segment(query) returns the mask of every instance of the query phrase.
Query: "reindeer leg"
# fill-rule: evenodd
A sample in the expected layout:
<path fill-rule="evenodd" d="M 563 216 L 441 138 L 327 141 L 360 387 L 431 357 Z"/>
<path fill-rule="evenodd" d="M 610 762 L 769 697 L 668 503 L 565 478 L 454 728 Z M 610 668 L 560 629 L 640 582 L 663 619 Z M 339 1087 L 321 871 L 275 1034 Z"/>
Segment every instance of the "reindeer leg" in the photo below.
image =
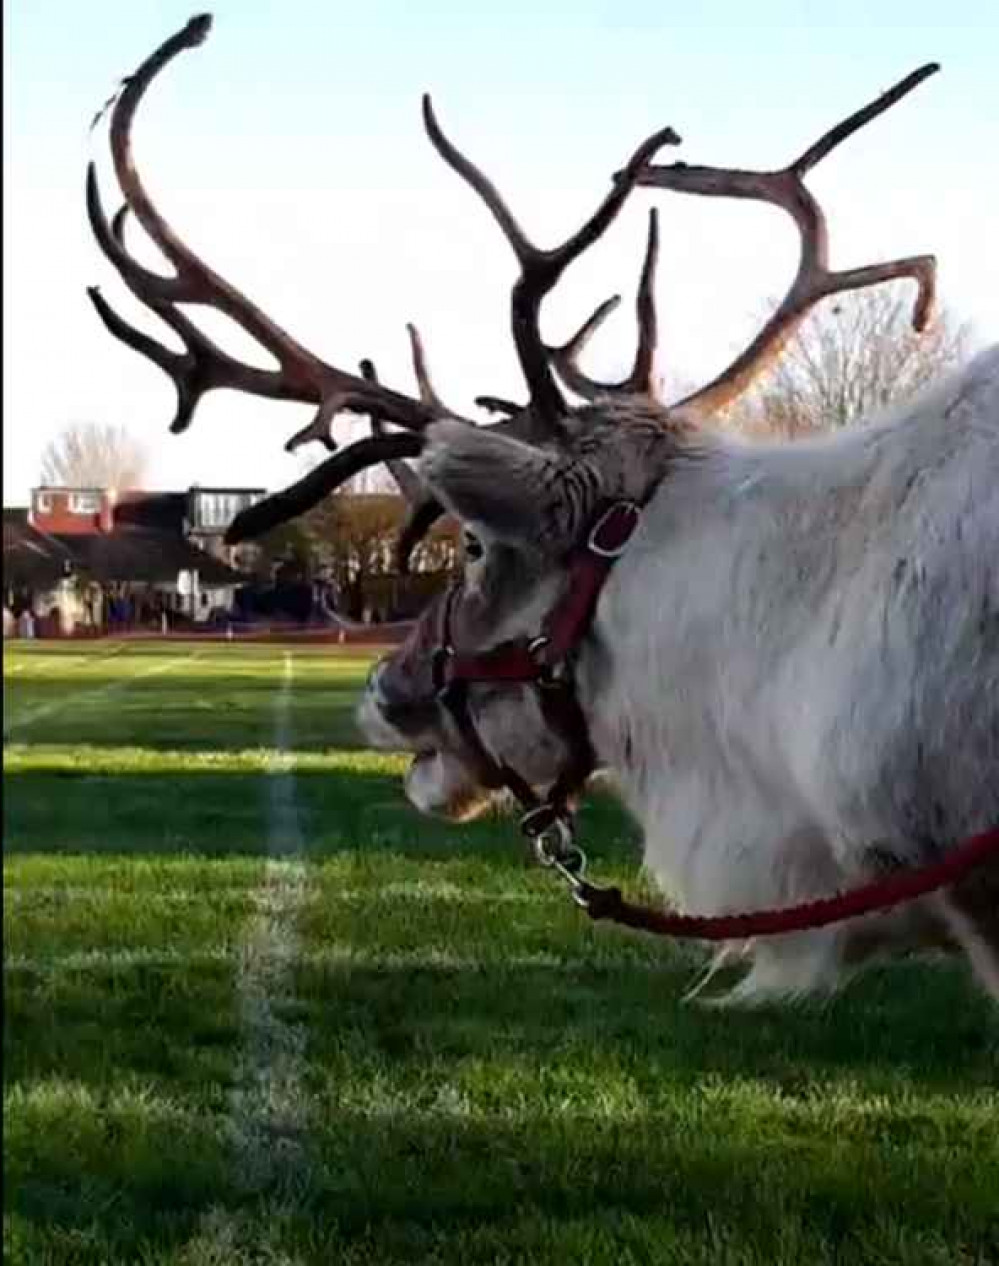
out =
<path fill-rule="evenodd" d="M 955 938 L 960 942 L 980 983 L 993 998 L 999 1001 L 999 863 L 989 863 L 962 880 L 940 898 L 941 912 Z"/>

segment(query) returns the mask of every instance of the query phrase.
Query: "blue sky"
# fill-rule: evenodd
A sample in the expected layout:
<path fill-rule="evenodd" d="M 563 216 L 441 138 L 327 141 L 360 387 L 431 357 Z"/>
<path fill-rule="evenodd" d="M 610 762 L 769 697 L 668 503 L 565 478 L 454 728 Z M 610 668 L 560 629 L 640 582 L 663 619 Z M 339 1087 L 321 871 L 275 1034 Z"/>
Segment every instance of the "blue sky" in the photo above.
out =
<path fill-rule="evenodd" d="M 367 354 L 395 386 L 411 385 L 404 322 L 420 324 L 442 396 L 466 412 L 475 393 L 521 393 L 505 316 L 513 260 L 485 211 L 436 156 L 422 134 L 418 98 L 430 89 L 444 127 L 496 180 L 529 231 L 543 244 L 571 232 L 601 198 L 610 175 L 644 135 L 669 122 L 684 138 L 676 157 L 730 165 L 777 165 L 918 64 L 938 59 L 944 71 L 834 153 L 810 181 L 828 209 L 835 266 L 924 251 L 939 255 L 942 298 L 986 342 L 999 338 L 999 251 L 993 226 L 999 194 L 999 97 L 995 69 L 999 8 L 973 0 L 950 3 L 648 3 L 484 4 L 224 0 L 208 43 L 174 63 L 146 98 L 136 131 L 137 159 L 162 210 L 190 244 L 316 352 L 348 369 Z M 6 5 L 4 147 L 5 259 L 4 498 L 24 499 L 45 441 L 69 422 L 92 419 L 124 423 L 148 440 L 158 487 L 229 481 L 275 486 L 300 470 L 280 448 L 308 411 L 221 392 L 207 398 L 187 435 L 168 435 L 173 391 L 159 371 L 111 340 L 95 320 L 83 289 L 96 280 L 130 317 L 137 311 L 89 239 L 82 199 L 85 161 L 99 155 L 107 204 L 116 205 L 101 130 L 88 137 L 89 118 L 120 78 L 197 9 L 171 0 L 21 0 Z M 555 339 L 608 293 L 633 291 L 650 200 L 661 206 L 661 372 L 681 380 L 710 376 L 750 333 L 764 297 L 780 292 L 795 264 L 796 237 L 779 213 L 765 208 L 639 193 L 602 244 L 573 269 L 545 308 L 545 331 Z M 616 373 L 630 357 L 634 331 L 625 307 L 593 346 L 588 365 L 597 373 Z M 243 337 L 209 318 L 233 351 L 251 352 Z"/>

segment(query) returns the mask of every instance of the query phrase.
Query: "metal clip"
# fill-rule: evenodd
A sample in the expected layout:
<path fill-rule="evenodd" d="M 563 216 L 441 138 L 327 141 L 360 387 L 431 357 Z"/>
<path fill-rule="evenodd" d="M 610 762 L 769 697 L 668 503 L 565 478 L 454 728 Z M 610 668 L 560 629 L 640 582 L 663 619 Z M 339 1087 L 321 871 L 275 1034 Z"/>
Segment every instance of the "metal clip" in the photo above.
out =
<path fill-rule="evenodd" d="M 573 828 L 567 820 L 556 813 L 552 805 L 544 804 L 525 814 L 521 821 L 521 829 L 532 840 L 536 858 L 543 867 L 554 870 L 570 886 L 574 901 L 585 908 L 587 903 L 582 894 L 587 861 L 585 853 L 575 841 Z"/>
<path fill-rule="evenodd" d="M 574 844 L 563 858 L 553 856 L 541 862 L 554 870 L 569 886 L 574 902 L 583 908 L 587 908 L 588 900 L 584 893 L 585 882 L 586 856 L 580 847 Z"/>

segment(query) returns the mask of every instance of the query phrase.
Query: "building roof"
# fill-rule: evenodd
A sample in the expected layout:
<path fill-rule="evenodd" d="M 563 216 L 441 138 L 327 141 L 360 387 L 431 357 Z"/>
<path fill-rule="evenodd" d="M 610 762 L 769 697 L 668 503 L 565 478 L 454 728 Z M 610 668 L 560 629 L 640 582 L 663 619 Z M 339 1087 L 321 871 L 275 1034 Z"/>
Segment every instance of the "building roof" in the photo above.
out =
<path fill-rule="evenodd" d="M 3 508 L 3 572 L 5 586 L 41 587 L 55 585 L 66 573 L 67 564 L 72 564 L 72 551 L 58 539 L 35 528 L 28 522 L 28 510 L 24 508 Z"/>
<path fill-rule="evenodd" d="M 192 500 L 199 494 L 215 495 L 264 497 L 266 489 L 231 487 L 202 487 L 195 485 L 186 492 L 130 490 L 119 492 L 114 511 L 115 525 L 161 529 L 184 535 L 189 529 L 201 535 L 221 535 L 225 525 L 217 524 L 211 526 L 188 521 L 192 511 Z"/>
<path fill-rule="evenodd" d="M 169 531 L 179 535 L 183 533 L 188 503 L 188 494 L 183 492 L 162 492 L 126 491 L 119 494 L 114 507 L 114 519 L 115 527 L 154 529 Z"/>
<path fill-rule="evenodd" d="M 196 493 L 219 494 L 252 495 L 265 496 L 267 488 L 258 487 L 227 485 L 210 485 L 192 484 L 187 495 Z"/>
<path fill-rule="evenodd" d="M 229 586 L 244 583 L 247 577 L 184 538 L 178 529 L 169 525 L 144 527 L 127 524 L 111 533 L 61 534 L 43 533 L 29 523 L 27 509 L 3 509 L 3 559 L 4 581 L 7 586 L 39 588 L 53 585 L 73 571 L 102 582 L 175 583 L 180 570 L 198 570 L 200 583 L 206 586 Z M 185 494 L 160 494 L 167 498 Z"/>
<path fill-rule="evenodd" d="M 175 582 L 181 570 L 198 570 L 201 585 L 224 586 L 245 583 L 245 576 L 183 538 L 168 531 L 136 528 L 105 534 L 76 535 L 59 538 L 71 548 L 77 570 L 97 580 L 108 582 L 164 583 Z"/>
<path fill-rule="evenodd" d="M 86 492 L 104 495 L 109 491 L 105 486 L 89 484 L 39 484 L 32 489 L 32 493 L 57 492 Z"/>

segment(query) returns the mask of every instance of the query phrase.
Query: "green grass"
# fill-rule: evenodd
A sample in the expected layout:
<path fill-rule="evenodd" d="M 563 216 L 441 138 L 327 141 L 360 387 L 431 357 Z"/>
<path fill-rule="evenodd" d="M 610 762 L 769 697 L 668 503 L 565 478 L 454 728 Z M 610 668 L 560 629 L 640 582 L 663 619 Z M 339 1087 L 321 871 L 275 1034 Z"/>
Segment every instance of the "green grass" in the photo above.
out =
<path fill-rule="evenodd" d="M 587 921 L 548 876 L 531 867 L 509 821 L 447 828 L 416 816 L 400 795 L 401 758 L 362 751 L 350 716 L 367 657 L 305 648 L 294 651 L 289 703 L 291 791 L 272 750 L 285 653 L 278 648 L 149 644 L 141 647 L 32 647 L 5 652 L 4 907 L 5 1261 L 31 1263 L 527 1263 L 809 1263 L 989 1263 L 999 1261 L 999 1021 L 959 964 L 874 970 L 830 1004 L 731 1015 L 679 1004 L 697 969 L 690 952 Z M 637 884 L 635 833 L 612 804 L 596 800 L 583 815 L 598 875 Z M 296 861 L 288 826 L 289 803 L 302 846 Z"/>

